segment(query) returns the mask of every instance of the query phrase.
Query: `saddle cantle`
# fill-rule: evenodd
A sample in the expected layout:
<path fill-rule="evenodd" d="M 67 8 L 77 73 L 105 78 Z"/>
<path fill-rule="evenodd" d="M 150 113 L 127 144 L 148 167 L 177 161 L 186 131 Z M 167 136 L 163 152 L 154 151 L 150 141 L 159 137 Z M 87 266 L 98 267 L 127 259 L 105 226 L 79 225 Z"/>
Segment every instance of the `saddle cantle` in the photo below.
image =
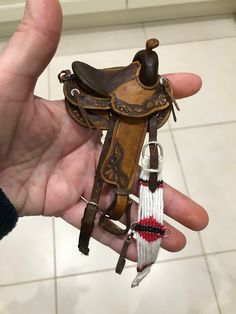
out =
<path fill-rule="evenodd" d="M 150 172 L 148 180 L 148 188 L 153 194 L 159 186 L 158 176 L 159 158 L 157 140 L 157 129 L 163 126 L 168 119 L 172 111 L 175 119 L 174 108 L 175 102 L 172 96 L 172 91 L 170 83 L 165 77 L 161 77 L 158 73 L 159 62 L 157 53 L 152 50 L 160 44 L 157 39 L 149 39 L 146 44 L 146 49 L 137 52 L 131 64 L 125 67 L 118 67 L 103 69 L 97 69 L 85 63 L 77 61 L 72 64 L 73 74 L 69 70 L 63 71 L 59 74 L 59 81 L 64 84 L 65 103 L 69 115 L 82 126 L 97 130 L 107 130 L 106 136 L 97 169 L 93 188 L 90 200 L 87 204 L 82 221 L 79 243 L 79 250 L 86 255 L 90 252 L 88 247 L 94 224 L 96 213 L 100 214 L 99 225 L 111 233 L 121 236 L 128 233 L 130 229 L 130 213 L 132 202 L 130 195 L 137 173 L 139 160 L 146 133 L 149 132 L 150 156 L 149 168 L 154 170 Z M 101 209 L 98 204 L 104 182 L 113 186 L 114 199 L 107 209 Z M 128 244 L 126 240 L 116 271 L 120 274 L 124 266 L 124 259 Z M 122 229 L 112 222 L 119 219 L 126 214 L 127 225 L 125 229 Z M 148 231 L 159 232 L 158 237 L 165 235 L 162 226 Z M 131 238 L 129 234 L 127 239 Z"/>

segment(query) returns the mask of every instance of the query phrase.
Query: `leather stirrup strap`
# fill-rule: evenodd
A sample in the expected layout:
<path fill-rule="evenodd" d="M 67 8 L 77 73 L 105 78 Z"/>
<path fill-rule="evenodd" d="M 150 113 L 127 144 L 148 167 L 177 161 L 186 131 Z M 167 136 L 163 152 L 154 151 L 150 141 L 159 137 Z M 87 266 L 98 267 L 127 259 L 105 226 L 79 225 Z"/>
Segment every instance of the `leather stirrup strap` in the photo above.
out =
<path fill-rule="evenodd" d="M 108 130 L 102 150 L 96 172 L 95 179 L 91 196 L 90 201 L 85 208 L 84 215 L 81 222 L 81 227 L 78 248 L 83 254 L 88 255 L 89 253 L 89 241 L 93 230 L 95 217 L 98 210 L 98 204 L 103 184 L 103 181 L 101 177 L 101 168 L 104 161 L 105 155 L 106 157 L 111 142 L 113 129 L 115 124 L 115 118 L 113 115 L 110 120 Z"/>
<path fill-rule="evenodd" d="M 149 124 L 149 141 L 152 142 L 156 142 L 157 140 L 157 118 L 155 114 L 154 116 L 150 117 L 148 122 Z M 150 169 L 158 169 L 158 148 L 156 144 L 150 144 Z M 149 182 L 149 189 L 153 194 L 157 187 L 157 172 L 152 172 L 150 173 Z"/>

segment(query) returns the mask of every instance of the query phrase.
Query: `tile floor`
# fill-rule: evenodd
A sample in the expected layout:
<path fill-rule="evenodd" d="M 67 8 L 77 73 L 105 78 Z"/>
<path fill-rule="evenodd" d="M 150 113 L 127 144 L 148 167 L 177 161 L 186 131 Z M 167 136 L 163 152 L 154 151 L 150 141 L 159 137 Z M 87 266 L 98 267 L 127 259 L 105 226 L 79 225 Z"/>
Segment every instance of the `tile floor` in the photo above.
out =
<path fill-rule="evenodd" d="M 188 19 L 180 21 L 138 24 L 128 26 L 90 29 L 64 33 L 56 55 L 52 62 L 42 75 L 36 89 L 36 94 L 53 99 L 62 98 L 62 92 L 56 78 L 59 71 L 69 66 L 71 62 L 76 59 L 88 62 L 97 67 L 103 67 L 128 63 L 137 49 L 143 46 L 145 40 L 150 37 L 158 37 L 162 45 L 158 48 L 162 73 L 183 71 L 198 73 L 203 79 L 203 87 L 200 93 L 193 97 L 179 101 L 181 108 L 177 124 L 169 123 L 160 133 L 160 141 L 163 145 L 166 153 L 165 172 L 166 181 L 192 197 L 208 209 L 210 221 L 208 228 L 199 234 L 181 227 L 188 237 L 188 244 L 182 252 L 173 254 L 162 250 L 158 263 L 154 266 L 151 274 L 138 289 L 130 289 L 130 283 L 135 273 L 135 265 L 129 261 L 122 277 L 117 275 L 113 271 L 117 255 L 93 240 L 91 244 L 91 256 L 88 258 L 79 254 L 76 248 L 78 236 L 78 231 L 59 219 L 32 217 L 23 218 L 14 232 L 0 243 L 0 314 L 73 314 L 77 313 L 130 314 L 147 312 L 151 314 L 234 314 L 236 307 L 236 213 L 235 209 L 236 141 L 236 92 L 235 83 L 236 57 L 236 24 L 233 15 L 200 19 Z M 106 44 L 100 45 L 101 40 Z"/>

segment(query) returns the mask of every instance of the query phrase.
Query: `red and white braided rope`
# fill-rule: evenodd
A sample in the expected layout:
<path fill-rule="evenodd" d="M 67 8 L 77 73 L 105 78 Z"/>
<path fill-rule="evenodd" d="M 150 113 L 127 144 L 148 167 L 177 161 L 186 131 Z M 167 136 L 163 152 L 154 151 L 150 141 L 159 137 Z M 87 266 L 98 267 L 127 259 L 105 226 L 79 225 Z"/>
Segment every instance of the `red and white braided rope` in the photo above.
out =
<path fill-rule="evenodd" d="M 137 269 L 137 274 L 132 283 L 132 287 L 136 287 L 149 272 L 152 264 L 156 262 L 161 243 L 161 239 L 164 235 L 165 229 L 163 225 L 163 208 L 164 210 L 163 193 L 162 168 L 163 157 L 161 145 L 157 143 L 156 144 L 160 149 L 158 152 L 159 158 L 158 169 L 150 169 L 150 156 L 143 156 L 142 163 L 142 169 L 140 177 L 139 210 L 138 208 L 138 221 L 136 225 L 137 250 L 138 254 Z M 157 172 L 157 189 L 153 192 L 150 191 L 148 184 L 151 172 Z"/>

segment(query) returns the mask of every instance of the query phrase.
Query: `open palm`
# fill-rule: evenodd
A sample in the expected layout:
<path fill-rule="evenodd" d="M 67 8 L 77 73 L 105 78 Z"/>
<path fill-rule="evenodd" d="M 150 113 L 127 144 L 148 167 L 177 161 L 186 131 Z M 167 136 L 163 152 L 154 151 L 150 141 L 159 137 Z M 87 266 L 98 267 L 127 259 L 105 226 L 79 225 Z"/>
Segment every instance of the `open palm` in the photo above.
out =
<path fill-rule="evenodd" d="M 60 38 L 62 17 L 59 2 L 55 0 L 27 0 L 26 5 L 26 11 L 22 22 L 4 50 L 0 56 L 0 124 L 1 128 L 0 141 L 0 185 L 13 203 L 21 216 L 28 215 L 47 215 L 61 217 L 71 224 L 79 228 L 85 204 L 81 196 L 89 198 L 92 189 L 95 171 L 101 150 L 100 133 L 79 126 L 67 114 L 63 101 L 50 101 L 34 96 L 34 88 L 39 76 L 49 63 L 55 52 Z M 166 184 L 165 193 L 165 213 L 191 229 L 200 230 L 206 226 L 208 218 L 203 208 Z M 189 74 L 173 74 L 168 76 L 173 86 L 175 97 L 179 98 L 191 95 L 198 91 L 201 85 L 201 81 L 197 76 Z M 122 246 L 123 240 L 107 233 L 97 226 L 94 230 L 93 236 L 104 244 L 119 252 Z M 177 251 L 183 248 L 185 244 L 185 236 L 170 225 L 171 233 L 170 237 L 163 240 L 163 247 L 172 251 Z M 105 207 L 112 198 L 109 187 L 103 192 L 102 203 Z M 128 257 L 133 260 L 137 257 L 134 243 L 129 249 Z M 132 219 L 137 216 L 137 209 L 134 205 Z"/>

